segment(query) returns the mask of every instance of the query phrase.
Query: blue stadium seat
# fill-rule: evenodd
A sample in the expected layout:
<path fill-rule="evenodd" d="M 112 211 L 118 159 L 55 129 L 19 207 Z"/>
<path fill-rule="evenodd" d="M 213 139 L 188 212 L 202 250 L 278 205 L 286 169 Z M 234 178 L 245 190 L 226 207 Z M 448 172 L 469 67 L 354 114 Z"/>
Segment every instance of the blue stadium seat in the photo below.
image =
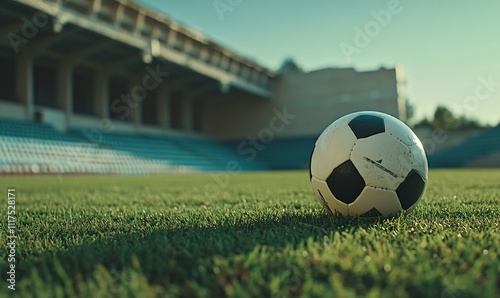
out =
<path fill-rule="evenodd" d="M 496 154 L 500 152 L 500 126 L 489 129 L 477 135 L 466 140 L 462 143 L 458 145 L 429 156 L 428 157 L 429 167 L 449 168 L 453 168 L 466 166 L 471 164 L 475 161 L 485 156 Z"/>
<path fill-rule="evenodd" d="M 98 143 L 89 142 L 81 130 L 75 130 L 65 133 L 57 131 L 50 125 L 18 120 L 0 119 L 0 174 L 111 174 L 134 175 L 176 173 L 183 172 L 214 171 L 225 171 L 227 162 L 232 159 L 243 164 L 244 157 L 240 156 L 235 150 L 212 140 L 190 137 L 170 137 L 155 135 L 139 135 L 123 133 L 115 133 L 105 134 L 102 140 Z M 263 163 L 256 163 L 244 169 L 251 170 L 262 170 L 267 168 Z"/>

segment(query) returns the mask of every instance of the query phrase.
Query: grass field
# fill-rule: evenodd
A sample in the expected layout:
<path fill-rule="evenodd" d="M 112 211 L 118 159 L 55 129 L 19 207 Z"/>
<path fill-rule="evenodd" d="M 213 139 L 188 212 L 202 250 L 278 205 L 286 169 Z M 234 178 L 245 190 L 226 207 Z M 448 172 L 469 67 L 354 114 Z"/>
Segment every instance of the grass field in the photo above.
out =
<path fill-rule="evenodd" d="M 149 297 L 161 296 L 308 297 L 352 297 L 357 296 L 380 297 L 499 297 L 500 290 L 500 170 L 435 170 L 430 172 L 430 182 L 424 199 L 412 213 L 389 219 L 348 219 L 330 217 L 314 197 L 310 188 L 307 172 L 284 172 L 237 174 L 231 176 L 227 187 L 215 191 L 213 178 L 207 175 L 126 178 L 116 177 L 12 178 L 0 179 L 0 190 L 6 199 L 8 188 L 16 188 L 16 221 L 18 238 L 16 242 L 16 292 L 7 289 L 6 275 L 8 264 L 5 257 L 1 264 L 2 279 L 0 293 L 2 297 L 49 297 L 76 296 L 87 297 L 126 296 Z M 0 207 L 4 235 L 7 224 L 7 199 Z M 7 255 L 7 240 L 3 237 L 0 248 L 3 255 Z"/>

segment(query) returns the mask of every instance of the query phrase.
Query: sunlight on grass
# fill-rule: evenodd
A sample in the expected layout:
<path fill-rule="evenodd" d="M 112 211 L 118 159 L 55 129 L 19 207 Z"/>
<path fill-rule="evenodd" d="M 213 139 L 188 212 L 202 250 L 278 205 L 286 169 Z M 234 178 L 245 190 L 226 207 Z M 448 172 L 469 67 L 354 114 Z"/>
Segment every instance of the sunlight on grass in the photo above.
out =
<path fill-rule="evenodd" d="M 15 296 L 67 296 L 96 297 L 109 295 L 150 297 L 159 296 L 238 296 L 270 297 L 315 296 L 353 297 L 359 295 L 397 297 L 456 297 L 469 296 L 496 297 L 500 291 L 500 261 L 497 249 L 500 245 L 500 170 L 436 170 L 431 172 L 426 196 L 413 212 L 391 219 L 368 219 L 334 218 L 328 215 L 314 197 L 309 185 L 307 172 L 282 172 L 237 174 L 230 176 L 228 185 L 210 193 L 204 192 L 204 185 L 214 182 L 209 175 L 146 177 L 65 177 L 61 182 L 56 178 L 6 178 L 0 180 L 0 190 L 15 187 L 17 192 L 18 252 L 18 277 Z M 0 247 L 2 254 L 7 255 L 6 241 L 2 241 Z M 9 295 L 5 285 L 0 291 L 1 296 Z M 7 271 L 5 260 L 0 267 L 3 273 Z M 6 213 L 2 210 L 1 221 L 6 222 Z"/>

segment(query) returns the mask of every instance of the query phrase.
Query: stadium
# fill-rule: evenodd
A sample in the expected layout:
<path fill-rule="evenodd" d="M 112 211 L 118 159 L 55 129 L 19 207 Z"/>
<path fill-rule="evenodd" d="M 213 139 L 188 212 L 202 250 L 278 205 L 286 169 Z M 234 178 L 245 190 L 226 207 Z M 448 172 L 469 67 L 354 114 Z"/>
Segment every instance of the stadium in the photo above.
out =
<path fill-rule="evenodd" d="M 500 182 L 500 125 L 482 124 L 438 105 L 432 121 L 411 121 L 413 107 L 408 98 L 406 70 L 401 63 L 360 70 L 352 66 L 335 67 L 326 65 L 305 71 L 289 60 L 276 70 L 192 28 L 137 0 L 5 0 L 0 6 L 0 184 L 5 199 L 1 209 L 6 241 L 2 241 L 2 297 L 297 297 L 333 296 L 338 297 L 497 297 L 500 292 L 499 220 Z M 311 163 L 316 140 L 330 124 L 346 115 L 362 111 L 379 111 L 408 124 L 421 141 L 430 170 L 425 197 L 413 211 L 390 218 L 364 217 L 333 216 L 320 204 L 311 190 Z M 476 91 L 476 102 L 487 105 L 486 97 L 495 97 L 497 83 L 480 79 Z M 218 17 L 222 11 L 243 10 L 244 3 L 213 1 Z M 397 192 L 400 197 L 414 189 L 399 187 Z M 381 160 L 371 162 L 381 168 Z"/>

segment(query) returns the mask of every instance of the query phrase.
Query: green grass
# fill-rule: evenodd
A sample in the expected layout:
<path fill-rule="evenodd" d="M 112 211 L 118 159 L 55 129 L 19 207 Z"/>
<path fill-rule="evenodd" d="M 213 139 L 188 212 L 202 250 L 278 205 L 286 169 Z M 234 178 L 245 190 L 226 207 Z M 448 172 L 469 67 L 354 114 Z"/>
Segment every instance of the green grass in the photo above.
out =
<path fill-rule="evenodd" d="M 328 215 L 314 197 L 310 188 L 307 172 L 285 172 L 238 174 L 232 175 L 227 187 L 214 191 L 215 181 L 208 175 L 196 175 L 130 178 L 112 177 L 11 178 L 0 179 L 0 191 L 6 199 L 8 187 L 16 187 L 17 245 L 16 292 L 9 292 L 6 281 L 7 261 L 3 258 L 0 268 L 2 275 L 0 297 L 52 297 L 75 296 L 87 297 L 126 296 L 149 297 L 164 296 L 305 297 L 352 297 L 356 296 L 383 297 L 498 297 L 500 293 L 500 170 L 469 170 L 447 171 L 432 171 L 425 198 L 412 213 L 389 219 L 359 219 L 335 218 Z M 2 235 L 5 235 L 7 202 L 4 198 L 1 207 Z M 2 237 L 0 248 L 3 255 L 7 255 L 6 238 Z"/>

